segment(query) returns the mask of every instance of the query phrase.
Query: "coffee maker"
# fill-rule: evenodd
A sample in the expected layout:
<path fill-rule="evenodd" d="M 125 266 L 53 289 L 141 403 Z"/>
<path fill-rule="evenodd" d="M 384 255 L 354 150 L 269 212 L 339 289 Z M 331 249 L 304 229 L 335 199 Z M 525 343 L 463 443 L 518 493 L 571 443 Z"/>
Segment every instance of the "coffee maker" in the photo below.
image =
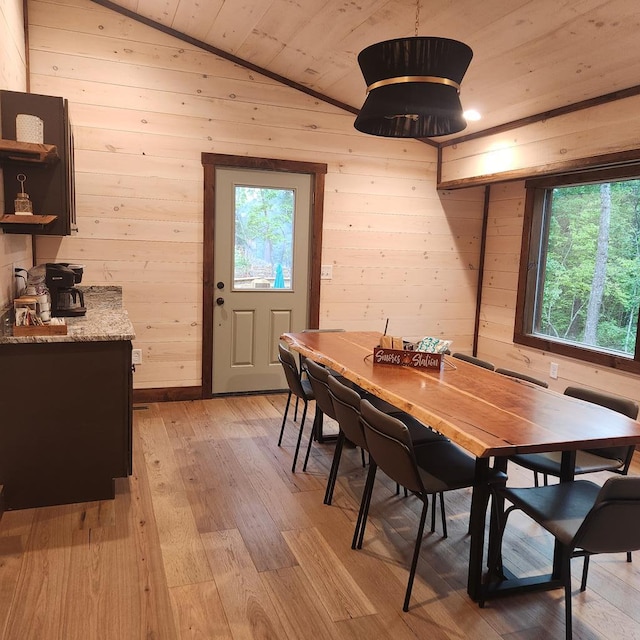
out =
<path fill-rule="evenodd" d="M 51 297 L 51 316 L 56 317 L 64 317 L 81 316 L 86 314 L 83 293 L 74 286 L 82 281 L 83 266 L 66 263 L 46 263 L 45 282 Z"/>

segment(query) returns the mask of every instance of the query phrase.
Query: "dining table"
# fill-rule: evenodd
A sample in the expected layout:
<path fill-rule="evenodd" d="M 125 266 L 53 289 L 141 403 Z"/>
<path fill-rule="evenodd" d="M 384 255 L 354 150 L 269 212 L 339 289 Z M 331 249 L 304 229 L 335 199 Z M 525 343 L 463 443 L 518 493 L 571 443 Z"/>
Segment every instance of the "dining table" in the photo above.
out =
<path fill-rule="evenodd" d="M 292 350 L 330 368 L 365 390 L 381 398 L 447 437 L 475 457 L 475 478 L 471 499 L 469 532 L 470 540 L 467 592 L 474 601 L 480 602 L 513 593 L 561 587 L 559 559 L 556 552 L 551 574 L 517 578 L 505 568 L 498 576 L 484 569 L 485 546 L 495 544 L 498 538 L 492 517 L 487 537 L 487 514 L 491 491 L 488 479 L 497 471 L 508 471 L 508 458 L 514 454 L 562 451 L 561 481 L 572 481 L 576 450 L 615 446 L 626 446 L 640 443 L 640 423 L 616 412 L 516 378 L 512 378 L 447 355 L 442 356 L 439 367 L 421 368 L 385 363 L 385 357 L 374 359 L 374 349 L 380 345 L 380 332 L 342 332 L 285 333 L 280 338 Z"/>

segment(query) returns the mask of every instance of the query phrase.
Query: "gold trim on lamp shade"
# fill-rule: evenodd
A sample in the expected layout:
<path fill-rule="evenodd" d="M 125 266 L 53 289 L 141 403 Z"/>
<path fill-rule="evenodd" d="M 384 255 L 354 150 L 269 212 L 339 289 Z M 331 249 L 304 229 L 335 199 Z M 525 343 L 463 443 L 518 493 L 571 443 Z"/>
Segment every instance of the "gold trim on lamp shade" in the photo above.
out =
<path fill-rule="evenodd" d="M 460 91 L 460 84 L 450 79 L 436 76 L 421 76 L 414 75 L 410 76 L 402 76 L 391 78 L 387 78 L 373 83 L 367 87 L 367 94 L 375 89 L 389 85 L 405 83 L 432 83 L 455 87 L 458 92 Z"/>

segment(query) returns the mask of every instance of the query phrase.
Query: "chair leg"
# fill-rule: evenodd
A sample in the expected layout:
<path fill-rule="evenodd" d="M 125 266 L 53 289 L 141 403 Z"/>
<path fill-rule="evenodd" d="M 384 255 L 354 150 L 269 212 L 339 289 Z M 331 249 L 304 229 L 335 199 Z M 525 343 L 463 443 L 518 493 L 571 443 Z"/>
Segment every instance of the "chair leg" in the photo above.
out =
<path fill-rule="evenodd" d="M 282 439 L 287 416 L 290 404 L 292 393 L 293 392 L 289 391 L 287 399 L 283 418 L 280 431 L 278 442 L 278 446 L 281 446 Z"/>
<path fill-rule="evenodd" d="M 435 532 L 436 509 L 435 507 L 436 503 L 436 494 L 431 494 L 432 509 L 431 512 L 431 529 L 430 529 L 432 533 Z"/>
<path fill-rule="evenodd" d="M 583 566 L 581 581 L 580 591 L 583 592 L 586 590 L 587 581 L 589 565 L 589 561 L 590 557 L 588 553 L 585 552 Z"/>
<path fill-rule="evenodd" d="M 563 548 L 562 568 L 563 575 L 565 598 L 565 610 L 566 632 L 566 640 L 572 640 L 572 613 L 571 590 L 571 568 L 570 564 L 571 556 L 571 549 Z"/>
<path fill-rule="evenodd" d="M 316 410 L 308 443 L 307 449 L 303 466 L 303 471 L 306 471 L 311 449 L 312 444 L 313 440 L 317 440 L 318 430 L 321 426 L 323 413 L 316 404 Z"/>
<path fill-rule="evenodd" d="M 446 521 L 445 507 L 444 496 L 444 492 L 440 492 L 439 497 L 440 495 L 440 506 L 442 522 L 443 532 L 443 538 L 447 538 L 448 536 Z M 435 510 L 435 503 L 432 508 Z"/>
<path fill-rule="evenodd" d="M 362 496 L 360 508 L 352 541 L 352 549 L 361 548 L 370 504 L 371 496 L 373 489 L 377 467 L 374 461 L 370 457 L 370 466 Z"/>
<path fill-rule="evenodd" d="M 331 467 L 328 478 L 324 500 L 324 504 L 330 505 L 331 503 L 337 477 L 340 460 L 345 438 L 344 432 L 340 429 L 338 436 Z"/>
<path fill-rule="evenodd" d="M 632 552 L 628 551 L 626 555 L 626 561 L 629 563 L 633 562 L 632 561 Z"/>
<path fill-rule="evenodd" d="M 361 449 L 361 456 L 362 466 L 363 468 L 366 467 L 365 452 L 365 451 L 362 447 Z"/>
<path fill-rule="evenodd" d="M 295 468 L 297 461 L 305 421 L 307 410 L 308 404 L 305 400 L 303 410 L 299 432 L 293 460 L 292 467 L 292 472 L 295 473 Z"/>
<path fill-rule="evenodd" d="M 409 603 L 410 599 L 421 546 L 428 506 L 428 497 L 425 495 L 420 497 L 423 499 L 423 507 L 421 515 L 420 522 L 416 539 L 406 592 L 403 607 L 403 611 L 407 612 L 409 609 Z M 432 507 L 432 510 L 435 506 L 435 501 Z"/>

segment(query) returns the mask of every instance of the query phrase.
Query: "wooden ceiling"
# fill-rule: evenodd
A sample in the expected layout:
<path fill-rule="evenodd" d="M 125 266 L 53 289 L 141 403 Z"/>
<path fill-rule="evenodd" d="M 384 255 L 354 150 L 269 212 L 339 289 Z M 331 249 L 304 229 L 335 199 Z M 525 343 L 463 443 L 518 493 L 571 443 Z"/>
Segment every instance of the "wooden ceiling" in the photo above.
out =
<path fill-rule="evenodd" d="M 419 35 L 448 37 L 466 42 L 475 54 L 462 84 L 461 99 L 464 109 L 475 109 L 483 115 L 481 121 L 471 122 L 457 138 L 610 94 L 640 86 L 640 5 L 634 0 L 420 0 Z M 122 8 L 199 41 L 357 110 L 365 98 L 365 85 L 356 59 L 362 48 L 382 40 L 415 35 L 416 0 L 116 0 L 112 2 L 96 0 L 99 4 Z"/>

